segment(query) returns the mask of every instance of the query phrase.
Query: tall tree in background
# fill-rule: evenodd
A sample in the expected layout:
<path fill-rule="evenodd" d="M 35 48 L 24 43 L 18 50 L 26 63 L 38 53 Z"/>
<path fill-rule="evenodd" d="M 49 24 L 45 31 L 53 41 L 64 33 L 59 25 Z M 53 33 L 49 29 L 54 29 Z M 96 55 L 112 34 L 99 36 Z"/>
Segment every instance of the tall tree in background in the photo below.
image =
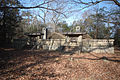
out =
<path fill-rule="evenodd" d="M 106 18 L 105 17 L 103 12 L 102 9 L 95 9 L 94 12 L 95 10 L 95 14 L 90 15 L 89 18 L 90 19 L 92 20 L 92 25 L 90 25 L 92 28 L 94 32 L 94 38 L 102 38 L 101 32 L 104 31 L 100 29 L 104 27 L 102 26 L 105 26 L 104 22 L 102 22 L 102 19 Z"/>
<path fill-rule="evenodd" d="M 66 22 L 67 21 L 62 21 L 64 22 L 59 22 L 57 26 L 60 28 L 58 28 L 59 32 L 69 32 L 70 30 L 70 28 Z"/>
<path fill-rule="evenodd" d="M 1 46 L 5 45 L 5 43 L 11 42 L 11 41 L 13 37 L 16 33 L 16 28 L 19 27 L 19 23 L 21 20 L 21 16 L 19 14 L 19 9 L 5 8 L 4 9 L 0 9 L 0 45 L 1 43 L 0 47 Z M 17 0 L 1 0 L 0 3 L 0 7 L 14 6 L 17 7 L 21 6 L 20 2 Z"/>
<path fill-rule="evenodd" d="M 76 32 L 76 26 L 80 26 L 80 32 L 87 32 L 86 27 L 84 23 L 83 19 L 79 19 L 81 20 L 73 21 L 73 22 L 71 26 L 69 26 L 70 30 L 70 32 Z"/>
<path fill-rule="evenodd" d="M 116 8 L 116 7 L 112 9 L 109 14 L 110 16 L 110 21 L 111 19 L 110 23 L 113 24 L 113 29 L 115 42 L 114 42 L 116 46 L 119 46 L 120 48 L 120 7 L 118 8 Z"/>
<path fill-rule="evenodd" d="M 73 27 L 74 26 L 80 26 L 81 28 L 81 32 L 86 32 L 93 38 L 97 38 L 95 39 L 100 38 L 98 39 L 103 38 L 110 38 L 111 36 L 111 34 L 112 28 L 110 24 L 107 24 L 110 22 L 107 21 L 109 17 L 108 16 L 107 17 L 108 13 L 106 13 L 105 8 L 96 9 L 96 8 L 91 12 L 93 13 L 89 12 L 90 13 L 92 14 L 86 15 L 84 12 L 83 16 L 84 18 L 78 21 L 74 21 Z"/>
<path fill-rule="evenodd" d="M 111 28 L 111 26 L 108 27 L 107 25 L 108 21 L 107 22 L 108 18 L 107 16 L 108 14 L 105 9 L 107 8 L 99 8 L 101 9 L 97 8 L 95 8 L 93 9 L 91 11 L 91 9 L 84 12 L 82 15 L 83 18 L 80 20 L 74 21 L 72 26 L 72 30 L 74 30 L 74 27 L 79 26 L 81 27 L 81 32 L 86 32 L 92 36 L 94 38 L 106 38 L 110 37 L 111 33 L 110 34 Z"/>
<path fill-rule="evenodd" d="M 68 14 L 67 13 L 68 13 L 69 10 L 68 10 L 68 5 L 66 0 L 55 0 L 55 1 L 49 4 L 49 7 L 58 11 L 58 12 L 60 12 L 60 13 L 57 13 L 55 11 L 47 11 L 47 16 L 46 17 L 48 17 L 46 18 L 46 22 L 48 22 L 52 24 L 52 26 L 51 26 L 54 29 L 55 32 L 57 30 L 57 28 L 60 28 L 57 26 L 59 24 L 59 22 L 61 22 L 61 21 L 63 18 L 66 18 Z M 67 14 L 67 15 L 66 14 Z M 48 25 L 49 26 L 49 25 Z"/>
<path fill-rule="evenodd" d="M 61 10 L 65 9 L 64 10 L 66 9 L 62 7 L 64 7 L 67 6 L 62 4 L 66 3 L 64 2 L 68 0 L 38 0 L 30 1 L 32 0 L 28 1 L 31 3 L 29 4 L 28 5 L 30 6 L 26 6 L 27 4 L 26 3 L 27 0 L 24 2 L 25 1 L 21 1 L 24 6 L 13 6 L 9 5 L 5 6 L 0 6 L 0 9 L 35 9 L 33 10 L 34 12 L 36 8 L 37 11 L 39 8 L 39 13 L 36 14 L 38 15 L 34 14 L 32 14 L 37 16 L 38 16 L 42 19 L 44 24 L 48 21 L 45 19 L 47 19 L 51 20 L 49 21 L 54 23 L 52 24 L 58 25 L 55 23 L 57 23 L 59 19 L 58 18 L 58 17 L 65 16 L 65 10 L 64 12 Z M 49 18 L 47 16 L 48 14 L 47 13 L 49 12 Z M 51 16 L 52 13 L 52 18 Z M 21 0 L 17 0 L 19 1 Z M 68 10 L 67 8 L 66 10 Z M 44 14 L 41 14 L 42 13 Z M 55 20 L 56 19 L 58 20 Z"/>
<path fill-rule="evenodd" d="M 120 47 L 120 29 L 117 29 L 114 35 L 115 42 L 114 43 L 115 45 Z"/>
<path fill-rule="evenodd" d="M 43 27 L 44 27 L 47 25 L 43 23 L 45 22 L 43 22 L 39 19 L 38 19 L 37 15 L 35 15 L 30 11 L 22 11 L 22 16 L 21 14 L 22 18 L 21 25 L 23 29 L 24 33 L 24 34 L 32 32 L 39 32 L 37 31 L 41 32 Z"/>
<path fill-rule="evenodd" d="M 57 30 L 58 26 L 57 26 L 59 22 L 61 22 L 62 19 L 66 17 L 66 14 L 69 10 L 67 6 L 67 0 L 41 0 L 43 1 L 35 0 L 38 1 L 37 3 L 35 2 L 36 4 L 34 4 L 33 2 L 35 1 L 31 1 L 31 3 L 33 3 L 33 5 L 30 6 L 36 6 L 34 5 L 41 4 L 39 6 L 35 7 L 22 7 L 24 8 L 20 7 L 18 8 L 23 9 L 29 9 L 29 8 L 34 10 L 32 10 L 30 11 L 32 15 L 35 15 L 31 18 L 34 19 L 35 17 L 36 16 L 40 24 L 41 22 L 41 25 L 35 26 L 40 28 L 40 26 L 44 27 L 45 26 L 51 28 L 55 31 Z M 33 9 L 34 8 L 38 8 L 37 9 Z M 33 21 L 32 23 L 29 24 L 32 25 Z M 17 8 L 19 7 L 14 7 Z M 26 18 L 28 18 L 27 16 Z"/>
<path fill-rule="evenodd" d="M 31 25 L 33 17 L 33 16 L 30 11 L 22 11 L 22 16 L 21 14 L 22 18 L 21 24 L 22 23 L 21 25 L 23 29 L 24 33 L 31 32 L 32 30 Z"/>

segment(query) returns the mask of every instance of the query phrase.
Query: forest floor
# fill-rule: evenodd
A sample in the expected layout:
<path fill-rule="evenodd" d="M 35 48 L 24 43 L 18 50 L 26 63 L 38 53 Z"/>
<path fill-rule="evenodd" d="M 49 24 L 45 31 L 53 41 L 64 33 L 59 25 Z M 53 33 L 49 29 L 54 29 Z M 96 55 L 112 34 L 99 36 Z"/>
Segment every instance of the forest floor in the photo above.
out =
<path fill-rule="evenodd" d="M 79 53 L 71 54 L 73 55 L 63 53 L 56 51 L 36 51 L 22 50 L 6 49 L 2 49 L 1 47 L 0 52 L 0 80 L 120 80 L 120 50 L 115 50 L 115 54 L 103 53 L 85 53 L 77 54 Z"/>

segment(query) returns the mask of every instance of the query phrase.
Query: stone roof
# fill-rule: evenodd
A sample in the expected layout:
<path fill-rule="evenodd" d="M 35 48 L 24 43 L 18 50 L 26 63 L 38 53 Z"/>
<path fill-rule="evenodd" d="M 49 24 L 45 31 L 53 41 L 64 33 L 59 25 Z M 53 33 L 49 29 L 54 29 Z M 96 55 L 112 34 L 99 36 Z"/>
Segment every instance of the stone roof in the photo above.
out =
<path fill-rule="evenodd" d="M 49 36 L 48 35 L 48 39 L 65 39 L 66 37 L 60 33 L 55 32 L 53 33 Z"/>
<path fill-rule="evenodd" d="M 83 34 L 83 39 L 92 39 L 92 38 L 89 34 L 85 34 L 84 36 Z"/>
<path fill-rule="evenodd" d="M 85 35 L 87 33 L 85 32 L 65 32 L 67 33 L 63 33 L 63 35 L 71 37 L 77 37 L 81 35 Z"/>
<path fill-rule="evenodd" d="M 43 33 L 37 32 L 35 33 L 28 33 L 27 36 L 32 36 L 30 37 L 34 36 L 34 37 L 43 35 Z"/>

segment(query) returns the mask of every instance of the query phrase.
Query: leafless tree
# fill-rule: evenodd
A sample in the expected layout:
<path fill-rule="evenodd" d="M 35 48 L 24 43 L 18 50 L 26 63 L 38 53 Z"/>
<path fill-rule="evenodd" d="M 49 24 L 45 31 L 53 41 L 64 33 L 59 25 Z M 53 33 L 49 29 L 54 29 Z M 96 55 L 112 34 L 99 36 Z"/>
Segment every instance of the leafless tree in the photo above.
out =
<path fill-rule="evenodd" d="M 114 5 L 118 5 L 116 7 L 120 8 L 120 1 L 118 0 L 91 0 L 87 1 L 83 0 L 71 0 L 73 3 L 78 5 L 79 6 L 81 7 L 77 10 L 73 10 L 75 11 L 79 11 L 90 7 L 98 4 L 104 2 L 112 2 Z M 113 24 L 120 25 L 120 22 L 119 21 L 115 21 L 111 20 L 112 21 L 109 20 L 108 22 L 108 19 L 103 19 L 105 20 L 101 20 L 104 22 Z M 113 14 L 108 14 L 108 16 L 112 18 Z M 109 12 L 107 13 L 111 13 L 113 12 Z M 94 8 L 93 6 L 92 9 Z M 111 17 L 111 15 L 112 15 L 112 16 Z"/>
<path fill-rule="evenodd" d="M 69 10 L 67 4 L 68 1 L 66 0 L 54 0 L 53 2 L 49 3 L 46 4 L 46 7 L 51 9 L 55 9 L 53 10 L 39 8 L 40 9 L 36 11 L 36 16 L 39 16 L 43 23 L 44 24 L 48 26 L 51 26 L 54 30 L 54 32 L 56 27 L 57 27 L 58 22 L 64 18 L 65 18 L 69 15 L 67 14 Z M 55 11 L 54 10 L 57 10 L 57 12 Z"/>
<path fill-rule="evenodd" d="M 36 8 L 48 10 L 53 11 L 57 13 L 60 13 L 64 15 L 64 14 L 58 11 L 58 9 L 47 7 L 46 4 L 51 3 L 56 1 L 58 0 L 42 0 L 44 1 L 40 0 L 38 3 L 36 0 L 36 3 L 32 3 L 37 5 L 32 6 L 20 6 L 16 7 L 8 5 L 9 6 L 0 6 L 0 9 L 5 9 L 9 8 L 14 9 L 32 9 Z M 34 1 L 30 1 L 33 2 L 34 2 Z M 1 0 L 3 1 L 5 0 Z M 0 2 L 1 2 L 1 1 L 0 0 Z M 39 3 L 41 4 L 38 4 Z"/>
<path fill-rule="evenodd" d="M 82 4 L 86 6 L 83 8 L 86 8 L 97 4 L 102 2 L 107 1 L 114 2 L 116 6 L 117 4 L 120 8 L 120 1 L 118 0 L 91 0 L 87 1 L 83 0 L 71 0 L 74 2 L 78 4 Z"/>

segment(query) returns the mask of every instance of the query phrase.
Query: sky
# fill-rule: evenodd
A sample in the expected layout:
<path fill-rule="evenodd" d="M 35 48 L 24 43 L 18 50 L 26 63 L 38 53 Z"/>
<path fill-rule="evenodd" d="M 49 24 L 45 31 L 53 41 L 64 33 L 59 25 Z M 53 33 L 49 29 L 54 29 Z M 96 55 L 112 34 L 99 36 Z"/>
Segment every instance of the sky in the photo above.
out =
<path fill-rule="evenodd" d="M 114 7 L 114 4 L 109 3 L 105 1 L 96 5 L 90 7 L 82 10 L 80 10 L 81 7 L 80 7 L 80 5 L 74 5 L 74 4 L 69 5 L 72 6 L 72 8 L 73 10 L 77 10 L 71 13 L 68 13 L 68 17 L 67 18 L 64 18 L 61 20 L 66 21 L 68 23 L 68 25 L 71 25 L 73 23 L 73 21 L 76 21 L 82 19 L 83 17 L 82 16 L 84 14 L 84 12 L 88 12 L 87 14 L 89 14 L 89 11 L 92 11 L 93 7 L 102 8 L 102 7 L 107 7 L 107 10 L 109 10 L 112 9 Z M 40 2 L 42 2 L 43 0 L 20 0 L 21 3 L 24 4 L 24 6 L 34 6 L 40 4 Z M 30 11 L 36 14 L 35 11 L 38 11 L 38 9 L 30 9 L 28 11 Z M 86 1 L 89 1 L 89 0 Z M 84 6 L 81 6 L 84 7 Z M 88 10 L 90 10 L 88 11 Z M 42 14 L 42 13 L 41 13 Z"/>
<path fill-rule="evenodd" d="M 110 5 L 110 2 L 104 2 L 100 3 L 96 5 L 90 7 L 77 12 L 73 12 L 75 13 L 70 17 L 66 19 L 67 22 L 70 26 L 73 22 L 73 21 L 77 20 L 76 21 L 84 18 L 81 16 L 83 15 L 85 11 L 86 13 L 87 11 L 88 15 L 90 10 L 91 12 L 94 7 L 97 8 L 101 8 L 106 7 L 106 8 L 108 11 L 115 7 L 115 5 L 111 3 Z"/>

